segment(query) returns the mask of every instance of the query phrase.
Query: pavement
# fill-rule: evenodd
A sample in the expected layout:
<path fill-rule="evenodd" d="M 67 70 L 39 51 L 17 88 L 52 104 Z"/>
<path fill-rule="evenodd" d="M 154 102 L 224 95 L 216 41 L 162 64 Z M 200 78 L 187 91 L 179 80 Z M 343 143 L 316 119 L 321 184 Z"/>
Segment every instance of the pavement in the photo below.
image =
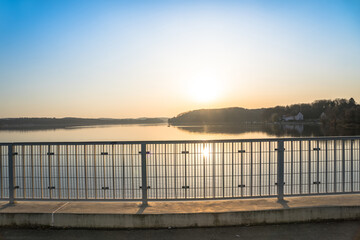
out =
<path fill-rule="evenodd" d="M 239 199 L 235 200 L 185 201 L 159 201 L 149 202 L 148 206 L 144 207 L 140 202 L 122 202 L 70 201 L 68 202 L 64 201 L 60 202 L 52 201 L 19 201 L 12 205 L 7 202 L 0 202 L 0 213 L 53 213 L 55 210 L 57 214 L 63 213 L 100 214 L 168 214 L 215 213 L 249 211 L 285 209 L 296 208 L 317 207 L 360 206 L 360 194 L 348 194 L 344 195 L 332 195 L 293 197 L 289 197 L 280 203 L 277 198 Z"/>
<path fill-rule="evenodd" d="M 73 201 L 66 202 L 44 201 L 21 201 L 11 204 L 0 202 L 0 226 L 11 227 L 29 227 L 90 228 L 142 228 L 213 227 L 243 225 L 272 224 L 298 222 L 342 220 L 360 220 L 360 194 L 347 194 L 343 195 L 312 196 L 296 197 L 289 197 L 280 202 L 275 198 L 228 200 L 196 201 L 175 201 L 149 202 L 149 206 L 142 206 L 140 202 L 95 202 Z"/>

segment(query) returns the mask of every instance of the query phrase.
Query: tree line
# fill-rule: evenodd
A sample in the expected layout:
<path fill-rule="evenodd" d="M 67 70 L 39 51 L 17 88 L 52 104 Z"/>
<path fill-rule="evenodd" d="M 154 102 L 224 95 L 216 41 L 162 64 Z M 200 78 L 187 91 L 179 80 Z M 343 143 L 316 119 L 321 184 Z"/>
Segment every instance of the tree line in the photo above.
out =
<path fill-rule="evenodd" d="M 279 106 L 268 108 L 254 109 L 236 108 L 206 109 L 194 110 L 180 114 L 168 120 L 169 124 L 176 125 L 189 125 L 193 124 L 197 125 L 206 124 L 233 124 L 241 122 L 278 122 L 282 121 L 283 116 L 294 116 L 300 112 L 304 115 L 304 121 L 321 121 L 323 124 L 332 126 L 343 125 L 343 126 L 350 125 L 360 125 L 360 105 L 357 104 L 353 98 L 348 99 L 322 100 L 317 100 L 311 103 L 296 104 L 285 106 Z"/>

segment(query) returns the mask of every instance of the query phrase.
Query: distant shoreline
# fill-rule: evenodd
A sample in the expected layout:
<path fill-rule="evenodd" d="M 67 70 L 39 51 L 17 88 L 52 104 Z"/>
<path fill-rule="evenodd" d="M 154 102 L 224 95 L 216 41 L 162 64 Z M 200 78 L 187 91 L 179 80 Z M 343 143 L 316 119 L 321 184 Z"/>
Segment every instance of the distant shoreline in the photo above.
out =
<path fill-rule="evenodd" d="M 251 122 L 222 122 L 224 123 L 218 122 L 220 123 L 214 122 L 200 122 L 202 123 L 197 122 L 177 123 L 169 123 L 169 125 L 174 126 L 195 126 L 216 125 L 306 125 L 319 125 L 323 124 L 319 121 L 313 120 L 315 121 L 308 120 L 306 121 L 291 121 L 271 122 L 255 122 L 257 121 Z"/>
<path fill-rule="evenodd" d="M 74 118 L 9 118 L 7 119 L 0 119 L 0 130 L 40 130 L 63 129 L 67 129 L 81 127 L 101 126 L 118 125 L 136 125 L 159 124 L 167 124 L 167 118 L 148 118 L 126 119 L 96 119 Z"/>

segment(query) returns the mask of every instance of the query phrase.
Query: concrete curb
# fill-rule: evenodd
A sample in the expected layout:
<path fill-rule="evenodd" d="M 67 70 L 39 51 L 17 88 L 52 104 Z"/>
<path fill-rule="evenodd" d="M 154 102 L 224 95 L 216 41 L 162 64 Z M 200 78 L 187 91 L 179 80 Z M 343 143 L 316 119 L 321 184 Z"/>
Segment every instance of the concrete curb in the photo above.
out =
<path fill-rule="evenodd" d="M 306 207 L 248 211 L 229 212 L 187 213 L 151 214 L 104 214 L 100 213 L 96 214 L 64 213 L 59 212 L 55 214 L 49 213 L 0 213 L 0 226 L 5 227 L 47 227 L 70 228 L 115 228 L 119 229 L 124 228 L 162 228 L 209 227 L 244 225 L 273 224 L 301 222 L 360 219 L 360 206 L 318 206 L 316 207 Z"/>

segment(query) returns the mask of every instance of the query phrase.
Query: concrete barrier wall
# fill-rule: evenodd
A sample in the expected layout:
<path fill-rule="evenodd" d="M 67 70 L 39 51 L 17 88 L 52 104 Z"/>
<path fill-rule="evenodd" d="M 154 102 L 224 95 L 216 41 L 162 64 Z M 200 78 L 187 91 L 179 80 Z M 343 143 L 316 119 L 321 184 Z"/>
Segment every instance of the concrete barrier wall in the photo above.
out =
<path fill-rule="evenodd" d="M 272 224 L 317 221 L 360 219 L 360 206 L 344 206 L 332 207 L 320 207 L 296 208 L 269 210 L 246 211 L 236 212 L 214 213 L 159 214 L 87 214 L 65 213 L 0 213 L 0 226 L 35 227 L 33 226 L 68 228 L 160 228 L 207 227 L 243 225 Z"/>

